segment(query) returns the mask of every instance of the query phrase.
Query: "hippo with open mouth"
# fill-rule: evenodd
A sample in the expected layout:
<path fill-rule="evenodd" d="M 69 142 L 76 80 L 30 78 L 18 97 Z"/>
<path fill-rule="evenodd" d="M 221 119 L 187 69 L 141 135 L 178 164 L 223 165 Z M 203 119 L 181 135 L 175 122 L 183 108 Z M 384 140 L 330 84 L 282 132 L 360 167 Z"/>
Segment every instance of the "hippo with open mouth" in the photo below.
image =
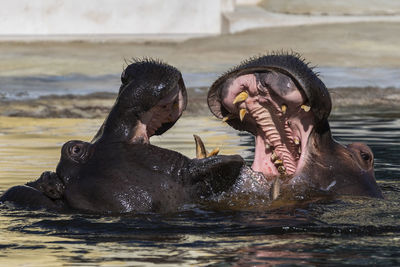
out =
<path fill-rule="evenodd" d="M 75 140 L 65 143 L 61 150 L 61 157 L 55 172 L 44 172 L 39 179 L 22 186 L 15 186 L 6 191 L 0 198 L 0 202 L 11 202 L 20 206 L 32 208 L 44 208 L 57 211 L 77 210 L 85 212 L 108 213 L 124 213 L 154 211 L 161 212 L 174 211 L 184 204 L 196 201 L 229 189 L 235 181 L 245 161 L 238 155 L 205 157 L 190 159 L 177 152 L 151 145 L 149 142 L 150 136 L 162 134 L 175 124 L 186 107 L 187 99 L 186 89 L 181 74 L 176 68 L 154 60 L 134 61 L 125 69 L 121 76 L 122 83 L 117 99 L 108 116 L 91 143 Z"/>
<path fill-rule="evenodd" d="M 242 180 L 236 190 L 241 192 L 246 191 L 246 187 L 257 188 L 258 194 L 265 187 L 273 199 L 278 197 L 301 198 L 312 197 L 310 192 L 325 192 L 333 194 L 365 196 L 383 198 L 382 193 L 377 185 L 374 175 L 372 150 L 363 143 L 355 143 L 344 146 L 333 140 L 327 118 L 331 111 L 331 99 L 328 91 L 324 84 L 306 63 L 296 54 L 272 54 L 251 59 L 225 73 L 213 83 L 208 94 L 208 104 L 211 112 L 237 130 L 246 131 L 255 136 L 255 155 L 251 169 L 241 173 Z"/>
<path fill-rule="evenodd" d="M 44 208 L 60 211 L 77 210 L 87 212 L 114 213 L 128 213 L 148 211 L 166 212 L 176 210 L 184 204 L 221 196 L 227 197 L 248 194 L 260 195 L 270 201 L 277 199 L 293 199 L 297 200 L 312 199 L 321 193 L 329 195 L 356 195 L 383 198 L 382 194 L 374 179 L 373 154 L 366 145 L 359 143 L 343 146 L 333 140 L 327 118 L 331 110 L 331 99 L 325 86 L 313 71 L 297 55 L 283 54 L 274 54 L 249 60 L 221 76 L 211 87 L 208 94 L 208 104 L 213 114 L 236 129 L 249 132 L 255 136 L 255 158 L 251 168 L 244 165 L 244 160 L 238 155 L 224 156 L 207 153 L 204 146 L 197 136 L 198 159 L 190 159 L 177 152 L 154 146 L 149 143 L 150 136 L 163 134 L 178 120 L 186 106 L 187 96 L 181 73 L 175 68 L 160 62 L 149 60 L 132 62 L 124 71 L 121 77 L 122 84 L 117 99 L 108 116 L 91 143 L 80 141 L 68 141 L 62 148 L 60 161 L 55 172 L 44 172 L 38 180 L 23 185 L 10 188 L 0 198 L 0 202 L 12 202 L 18 205 L 34 208 Z"/>

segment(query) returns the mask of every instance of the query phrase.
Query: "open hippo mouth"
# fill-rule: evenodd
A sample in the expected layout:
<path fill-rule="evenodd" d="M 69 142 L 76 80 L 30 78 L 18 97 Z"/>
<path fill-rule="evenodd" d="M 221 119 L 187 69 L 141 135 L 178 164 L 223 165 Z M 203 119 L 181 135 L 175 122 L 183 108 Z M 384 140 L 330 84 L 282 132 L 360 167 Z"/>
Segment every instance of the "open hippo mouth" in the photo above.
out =
<path fill-rule="evenodd" d="M 237 67 L 224 75 L 213 84 L 208 94 L 208 103 L 211 110 L 216 116 L 222 119 L 236 129 L 245 130 L 255 135 L 255 155 L 252 167 L 254 171 L 262 172 L 267 179 L 280 175 L 293 175 L 301 171 L 306 161 L 309 137 L 314 127 L 318 127 L 319 123 L 328 117 L 331 107 L 331 102 L 329 94 L 325 86 L 305 63 L 295 55 L 271 55 L 248 61 Z"/>
<path fill-rule="evenodd" d="M 293 189 L 301 196 L 310 189 L 318 191 L 367 196 L 383 197 L 375 179 L 373 164 L 373 153 L 367 145 L 360 143 L 349 144 L 345 146 L 338 143 L 333 139 L 328 122 L 332 104 L 328 90 L 312 69 L 296 54 L 273 54 L 248 60 L 224 74 L 212 84 L 208 94 L 208 105 L 213 114 L 227 123 L 235 129 L 252 133 L 255 137 L 255 156 L 251 169 L 257 173 L 262 173 L 266 180 L 276 182 L 278 177 L 288 194 L 293 194 Z"/>
<path fill-rule="evenodd" d="M 135 60 L 121 73 L 121 85 L 117 99 L 108 117 L 92 141 L 97 141 L 100 137 L 116 141 L 123 141 L 129 143 L 149 143 L 150 136 L 157 135 L 161 135 L 173 126 L 180 117 L 185 109 L 187 104 L 187 91 L 181 74 L 176 68 L 156 60 L 149 59 L 145 60 Z"/>

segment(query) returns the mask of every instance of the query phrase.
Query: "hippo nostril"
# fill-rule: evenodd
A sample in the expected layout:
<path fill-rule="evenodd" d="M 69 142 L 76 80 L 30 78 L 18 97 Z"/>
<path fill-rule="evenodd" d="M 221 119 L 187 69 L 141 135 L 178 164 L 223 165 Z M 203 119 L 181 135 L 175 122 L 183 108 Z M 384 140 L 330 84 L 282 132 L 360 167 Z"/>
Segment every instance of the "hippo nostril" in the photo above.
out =
<path fill-rule="evenodd" d="M 71 154 L 78 155 L 76 154 L 80 154 L 81 150 L 81 147 L 77 145 L 75 145 L 71 148 L 70 152 L 71 150 Z"/>

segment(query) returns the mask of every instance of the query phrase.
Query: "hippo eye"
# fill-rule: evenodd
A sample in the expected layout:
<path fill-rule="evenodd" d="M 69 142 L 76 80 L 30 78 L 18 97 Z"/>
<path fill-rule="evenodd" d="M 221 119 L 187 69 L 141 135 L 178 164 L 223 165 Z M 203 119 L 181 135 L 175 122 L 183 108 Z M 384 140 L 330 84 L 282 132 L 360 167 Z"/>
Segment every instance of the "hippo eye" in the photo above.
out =
<path fill-rule="evenodd" d="M 371 160 L 370 159 L 370 155 L 369 154 L 362 151 L 360 151 L 361 158 L 365 161 Z"/>

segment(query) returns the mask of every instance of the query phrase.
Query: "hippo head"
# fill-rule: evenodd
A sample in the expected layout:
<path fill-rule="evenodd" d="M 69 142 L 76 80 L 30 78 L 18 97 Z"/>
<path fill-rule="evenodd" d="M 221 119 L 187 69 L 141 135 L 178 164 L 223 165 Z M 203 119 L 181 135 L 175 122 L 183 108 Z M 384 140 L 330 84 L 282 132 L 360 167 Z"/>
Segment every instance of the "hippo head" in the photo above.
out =
<path fill-rule="evenodd" d="M 163 134 L 178 120 L 186 106 L 187 98 L 185 86 L 180 72 L 172 66 L 153 60 L 135 61 L 125 69 L 121 77 L 122 82 L 117 99 L 108 116 L 91 143 L 77 140 L 69 141 L 63 145 L 56 173 L 65 186 L 63 197 L 68 206 L 75 209 L 93 212 L 112 212 L 121 213 L 143 211 L 167 211 L 174 210 L 182 204 L 201 199 L 211 194 L 225 190 L 234 183 L 244 162 L 240 156 L 216 156 L 199 159 L 190 159 L 177 152 L 151 145 L 149 141 L 150 136 Z"/>
<path fill-rule="evenodd" d="M 101 138 L 111 141 L 120 141 L 124 140 L 130 143 L 148 143 L 151 136 L 156 135 L 161 135 L 175 124 L 182 114 L 186 107 L 187 103 L 187 92 L 180 72 L 175 68 L 159 61 L 147 59 L 149 60 L 136 60 L 126 67 L 121 76 L 121 84 L 118 96 L 114 105 L 109 115 L 93 141 L 96 141 Z"/>
<path fill-rule="evenodd" d="M 205 153 L 204 144 L 200 158 L 191 159 L 177 152 L 151 145 L 148 139 L 154 135 L 160 135 L 174 125 L 186 107 L 187 97 L 185 86 L 181 74 L 176 68 L 155 60 L 133 61 L 123 72 L 121 78 L 122 82 L 117 99 L 104 123 L 91 142 L 75 140 L 66 142 L 61 149 L 61 157 L 55 172 L 44 172 L 40 178 L 25 185 L 12 187 L 0 197 L 0 202 L 11 202 L 18 205 L 33 208 L 46 208 L 59 211 L 79 210 L 87 212 L 120 213 L 159 211 L 163 212 L 174 211 L 184 204 L 199 201 L 230 188 L 238 176 L 245 161 L 238 155 L 225 156 L 215 155 L 217 152 Z"/>
<path fill-rule="evenodd" d="M 234 68 L 223 75 L 213 83 L 208 94 L 208 104 L 211 112 L 234 128 L 241 131 L 247 131 L 255 136 L 255 155 L 252 167 L 253 171 L 262 173 L 267 180 L 273 180 L 278 177 L 283 180 L 286 187 L 293 191 L 304 192 L 311 187 L 340 194 L 347 194 L 378 197 L 383 196 L 375 180 L 373 166 L 373 155 L 368 146 L 358 143 L 343 146 L 333 140 L 327 118 L 331 110 L 331 99 L 328 91 L 323 83 L 307 64 L 297 54 L 273 54 L 251 59 Z"/>

